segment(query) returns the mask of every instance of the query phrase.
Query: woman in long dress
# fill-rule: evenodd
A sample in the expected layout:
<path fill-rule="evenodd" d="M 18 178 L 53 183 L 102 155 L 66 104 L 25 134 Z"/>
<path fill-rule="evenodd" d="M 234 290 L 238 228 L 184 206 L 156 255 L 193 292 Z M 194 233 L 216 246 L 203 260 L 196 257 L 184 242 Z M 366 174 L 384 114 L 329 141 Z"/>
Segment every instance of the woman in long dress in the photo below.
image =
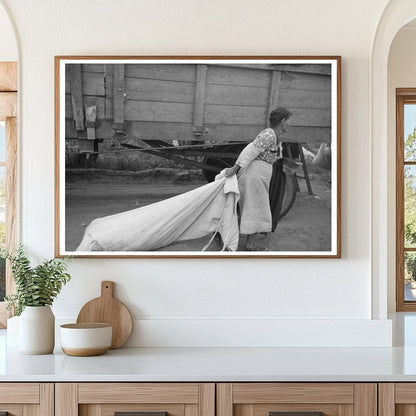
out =
<path fill-rule="evenodd" d="M 272 229 L 272 216 L 269 201 L 269 188 L 273 167 L 273 163 L 282 156 L 281 144 L 278 138 L 290 127 L 290 120 L 292 113 L 288 110 L 284 108 L 277 108 L 270 113 L 269 118 L 269 127 L 259 133 L 255 139 L 243 149 L 233 167 L 225 169 L 225 176 L 229 177 L 237 173 L 240 193 L 240 233 L 247 235 L 246 250 L 253 250 L 254 246 L 253 242 L 259 233 L 269 233 Z"/>

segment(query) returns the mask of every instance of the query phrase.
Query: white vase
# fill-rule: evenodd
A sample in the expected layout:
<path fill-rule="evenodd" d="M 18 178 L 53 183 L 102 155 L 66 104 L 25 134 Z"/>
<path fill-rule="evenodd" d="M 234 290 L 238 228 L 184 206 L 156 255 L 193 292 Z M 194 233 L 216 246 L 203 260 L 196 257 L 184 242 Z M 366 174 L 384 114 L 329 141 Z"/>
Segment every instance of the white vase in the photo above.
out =
<path fill-rule="evenodd" d="M 18 348 L 19 342 L 18 344 L 19 336 L 19 322 L 20 318 L 19 316 L 15 316 L 7 319 L 7 330 L 6 335 L 7 343 L 7 347 L 13 347 Z"/>
<path fill-rule="evenodd" d="M 19 351 L 24 354 L 48 354 L 53 352 L 55 337 L 55 318 L 50 306 L 26 306 L 21 315 L 19 321 Z"/>

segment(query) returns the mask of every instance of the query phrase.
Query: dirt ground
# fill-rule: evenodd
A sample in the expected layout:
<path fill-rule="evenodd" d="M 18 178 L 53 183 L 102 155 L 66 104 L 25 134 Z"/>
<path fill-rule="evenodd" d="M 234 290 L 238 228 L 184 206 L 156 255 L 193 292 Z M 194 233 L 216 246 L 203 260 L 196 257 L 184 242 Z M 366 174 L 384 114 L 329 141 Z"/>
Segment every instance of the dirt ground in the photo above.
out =
<path fill-rule="evenodd" d="M 168 169 L 160 169 L 145 173 L 112 172 L 97 170 L 75 170 L 67 172 L 66 194 L 66 250 L 70 251 L 75 250 L 81 241 L 85 229 L 93 219 L 129 210 L 163 200 L 206 184 L 205 180 L 197 173 L 192 171 L 173 172 Z M 292 208 L 286 216 L 281 219 L 274 233 L 267 236 L 261 236 L 254 240 L 254 250 L 261 251 L 329 251 L 331 247 L 331 191 L 328 172 L 315 170 L 310 173 L 313 195 L 308 194 L 305 181 L 299 178 L 300 191 Z M 200 251 L 211 237 L 175 243 L 167 247 L 161 248 L 160 251 Z M 208 250 L 213 251 L 221 250 L 220 240 L 215 239 Z M 246 237 L 241 235 L 238 251 L 245 251 Z"/>

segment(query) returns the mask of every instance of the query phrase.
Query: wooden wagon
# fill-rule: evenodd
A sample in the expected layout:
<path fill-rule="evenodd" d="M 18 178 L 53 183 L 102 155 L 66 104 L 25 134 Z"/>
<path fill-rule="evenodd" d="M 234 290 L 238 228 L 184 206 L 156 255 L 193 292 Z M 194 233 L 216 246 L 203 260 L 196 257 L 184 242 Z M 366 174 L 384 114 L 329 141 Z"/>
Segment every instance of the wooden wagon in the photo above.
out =
<path fill-rule="evenodd" d="M 207 180 L 211 180 L 221 168 L 232 165 L 241 149 L 268 125 L 268 116 L 271 110 L 277 107 L 287 107 L 293 114 L 292 127 L 285 137 L 285 142 L 294 143 L 295 150 L 302 150 L 298 143 L 331 143 L 331 64 L 289 63 L 257 64 L 229 62 L 213 63 L 183 63 L 179 61 L 172 63 L 120 62 L 116 63 L 70 63 L 65 66 L 65 136 L 67 141 L 77 140 L 80 153 L 97 155 L 100 150 L 99 143 L 108 139 L 116 139 L 125 146 L 154 155 L 179 161 L 189 166 L 201 168 Z"/>

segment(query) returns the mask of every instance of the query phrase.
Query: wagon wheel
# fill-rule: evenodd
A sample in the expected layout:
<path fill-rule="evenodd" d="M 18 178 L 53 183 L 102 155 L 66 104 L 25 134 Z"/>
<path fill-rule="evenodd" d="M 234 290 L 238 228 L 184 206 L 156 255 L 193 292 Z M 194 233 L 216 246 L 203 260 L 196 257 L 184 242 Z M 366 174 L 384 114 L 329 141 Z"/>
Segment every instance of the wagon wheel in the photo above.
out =
<path fill-rule="evenodd" d="M 215 176 L 222 170 L 225 168 L 231 167 L 234 163 L 234 160 L 228 159 L 220 159 L 207 157 L 203 159 L 203 163 L 216 168 L 219 169 L 215 172 L 211 170 L 206 169 L 202 169 L 202 173 L 207 182 L 212 182 L 215 180 Z"/>
<path fill-rule="evenodd" d="M 203 158 L 203 162 L 204 164 L 217 168 L 216 172 L 206 169 L 202 169 L 203 175 L 207 182 L 211 182 L 215 180 L 215 176 L 222 170 L 225 168 L 232 167 L 237 159 L 237 156 L 232 157 L 228 158 L 224 158 L 212 157 L 208 156 Z M 236 144 L 220 148 L 219 148 L 222 152 L 229 153 L 233 154 L 233 153 L 238 155 L 245 146 L 245 142 Z"/>

